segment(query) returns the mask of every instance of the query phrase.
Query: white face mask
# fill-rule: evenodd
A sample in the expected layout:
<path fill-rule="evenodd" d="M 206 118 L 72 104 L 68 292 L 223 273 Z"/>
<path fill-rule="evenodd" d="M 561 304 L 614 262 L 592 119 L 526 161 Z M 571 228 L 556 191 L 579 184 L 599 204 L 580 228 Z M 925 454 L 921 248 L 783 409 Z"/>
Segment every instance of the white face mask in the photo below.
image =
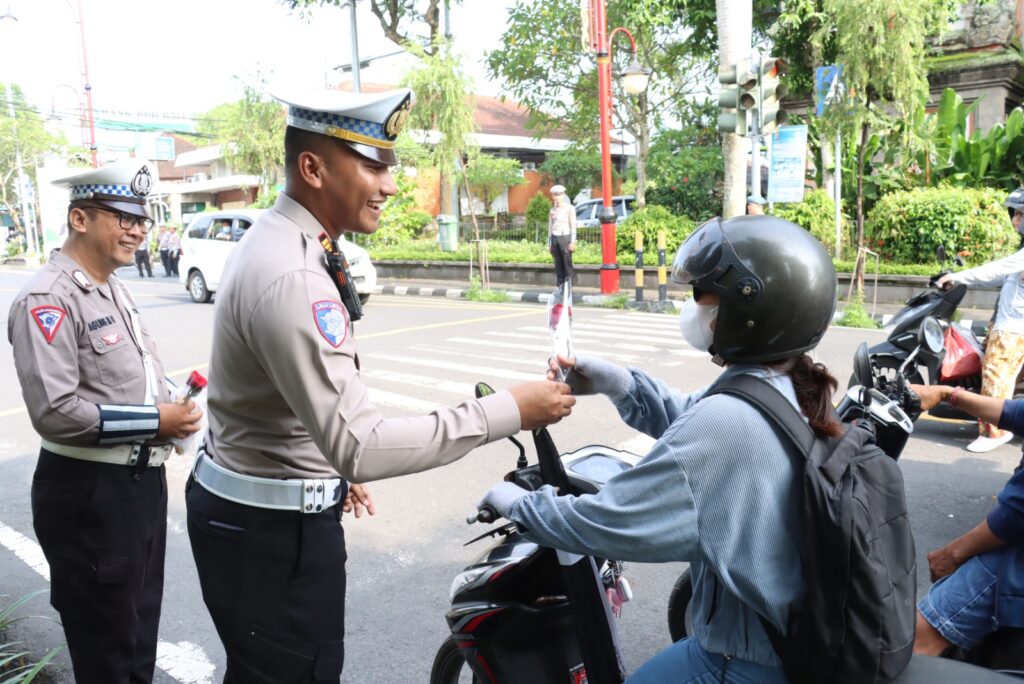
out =
<path fill-rule="evenodd" d="M 699 305 L 693 297 L 684 303 L 680 311 L 680 329 L 683 337 L 691 346 L 701 351 L 708 351 L 713 343 L 714 333 L 710 325 L 716 320 L 719 306 Z"/>

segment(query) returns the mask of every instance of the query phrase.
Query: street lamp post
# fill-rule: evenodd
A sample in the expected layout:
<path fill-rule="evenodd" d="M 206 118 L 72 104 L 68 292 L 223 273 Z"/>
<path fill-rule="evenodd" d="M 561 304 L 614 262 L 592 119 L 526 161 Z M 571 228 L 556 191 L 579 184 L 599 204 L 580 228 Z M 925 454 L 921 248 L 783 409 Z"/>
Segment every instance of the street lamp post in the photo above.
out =
<path fill-rule="evenodd" d="M 617 262 L 616 237 L 616 215 L 612 203 L 612 183 L 610 137 L 611 119 L 611 56 L 613 39 L 620 32 L 627 36 L 631 44 L 634 59 L 623 73 L 623 86 L 629 94 L 639 94 L 646 89 L 650 72 L 639 65 L 635 40 L 628 30 L 620 27 L 607 34 L 605 0 L 590 0 L 589 13 L 591 22 L 590 43 L 597 57 L 602 173 L 602 208 L 599 215 L 601 230 L 602 263 L 600 273 L 600 288 L 602 294 L 613 294 L 619 291 L 619 270 Z"/>

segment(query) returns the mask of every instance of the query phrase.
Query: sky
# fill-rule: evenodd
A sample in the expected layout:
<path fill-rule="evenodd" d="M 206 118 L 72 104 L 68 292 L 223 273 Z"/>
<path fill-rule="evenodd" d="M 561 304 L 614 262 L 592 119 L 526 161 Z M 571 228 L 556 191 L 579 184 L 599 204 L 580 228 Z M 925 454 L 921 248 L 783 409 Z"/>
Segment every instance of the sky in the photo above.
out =
<path fill-rule="evenodd" d="M 241 95 L 239 76 L 253 81 L 257 75 L 293 87 L 318 87 L 352 78 L 331 68 L 352 62 L 349 8 L 315 8 L 307 20 L 276 0 L 0 0 L 0 13 L 9 12 L 19 20 L 0 22 L 0 81 L 19 83 L 33 105 L 45 111 L 77 112 L 83 82 L 78 18 L 80 2 L 96 118 L 108 118 L 110 112 L 142 113 L 153 118 L 162 113 L 197 114 Z M 482 61 L 486 50 L 496 44 L 506 23 L 501 20 L 514 0 L 466 0 L 463 7 L 452 7 L 452 29 L 456 49 L 465 55 L 467 68 L 477 85 L 478 94 L 500 95 L 500 84 L 488 81 Z M 361 60 L 400 49 L 385 36 L 366 2 L 359 2 L 357 20 Z M 412 60 L 404 56 L 383 59 L 362 70 L 363 82 L 396 83 Z"/>

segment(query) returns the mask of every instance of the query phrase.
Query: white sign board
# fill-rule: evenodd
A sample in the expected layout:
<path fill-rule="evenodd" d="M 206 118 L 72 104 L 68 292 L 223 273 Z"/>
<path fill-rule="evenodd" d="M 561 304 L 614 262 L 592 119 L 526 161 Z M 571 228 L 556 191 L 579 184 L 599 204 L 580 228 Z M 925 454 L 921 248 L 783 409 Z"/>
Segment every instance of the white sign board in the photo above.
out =
<path fill-rule="evenodd" d="M 770 136 L 771 152 L 771 164 L 769 174 L 767 201 L 774 203 L 799 202 L 803 200 L 807 151 L 807 134 L 808 130 L 806 125 L 786 126 Z"/>

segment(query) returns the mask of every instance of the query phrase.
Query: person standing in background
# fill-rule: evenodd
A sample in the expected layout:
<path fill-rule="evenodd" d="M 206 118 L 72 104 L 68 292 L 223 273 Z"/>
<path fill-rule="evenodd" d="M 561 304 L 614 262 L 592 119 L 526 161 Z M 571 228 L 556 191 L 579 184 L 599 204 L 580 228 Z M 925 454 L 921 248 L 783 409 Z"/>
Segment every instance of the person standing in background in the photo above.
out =
<path fill-rule="evenodd" d="M 168 232 L 169 237 L 167 241 L 168 251 L 168 263 L 170 267 L 171 275 L 175 276 L 179 276 L 178 267 L 178 263 L 180 258 L 181 246 L 181 240 L 177 229 L 172 227 Z"/>
<path fill-rule="evenodd" d="M 161 230 L 158 239 L 158 247 L 162 264 L 166 277 L 171 275 L 170 261 L 169 257 L 170 253 L 168 243 L 170 234 L 169 231 L 169 227 L 165 226 Z"/>
<path fill-rule="evenodd" d="M 548 245 L 553 257 L 555 265 L 557 286 L 561 287 L 564 282 L 572 280 L 573 272 L 572 254 L 576 246 L 577 223 L 575 209 L 565 195 L 565 187 L 561 185 L 556 185 L 551 188 L 553 204 L 549 214 L 549 228 Z"/>

